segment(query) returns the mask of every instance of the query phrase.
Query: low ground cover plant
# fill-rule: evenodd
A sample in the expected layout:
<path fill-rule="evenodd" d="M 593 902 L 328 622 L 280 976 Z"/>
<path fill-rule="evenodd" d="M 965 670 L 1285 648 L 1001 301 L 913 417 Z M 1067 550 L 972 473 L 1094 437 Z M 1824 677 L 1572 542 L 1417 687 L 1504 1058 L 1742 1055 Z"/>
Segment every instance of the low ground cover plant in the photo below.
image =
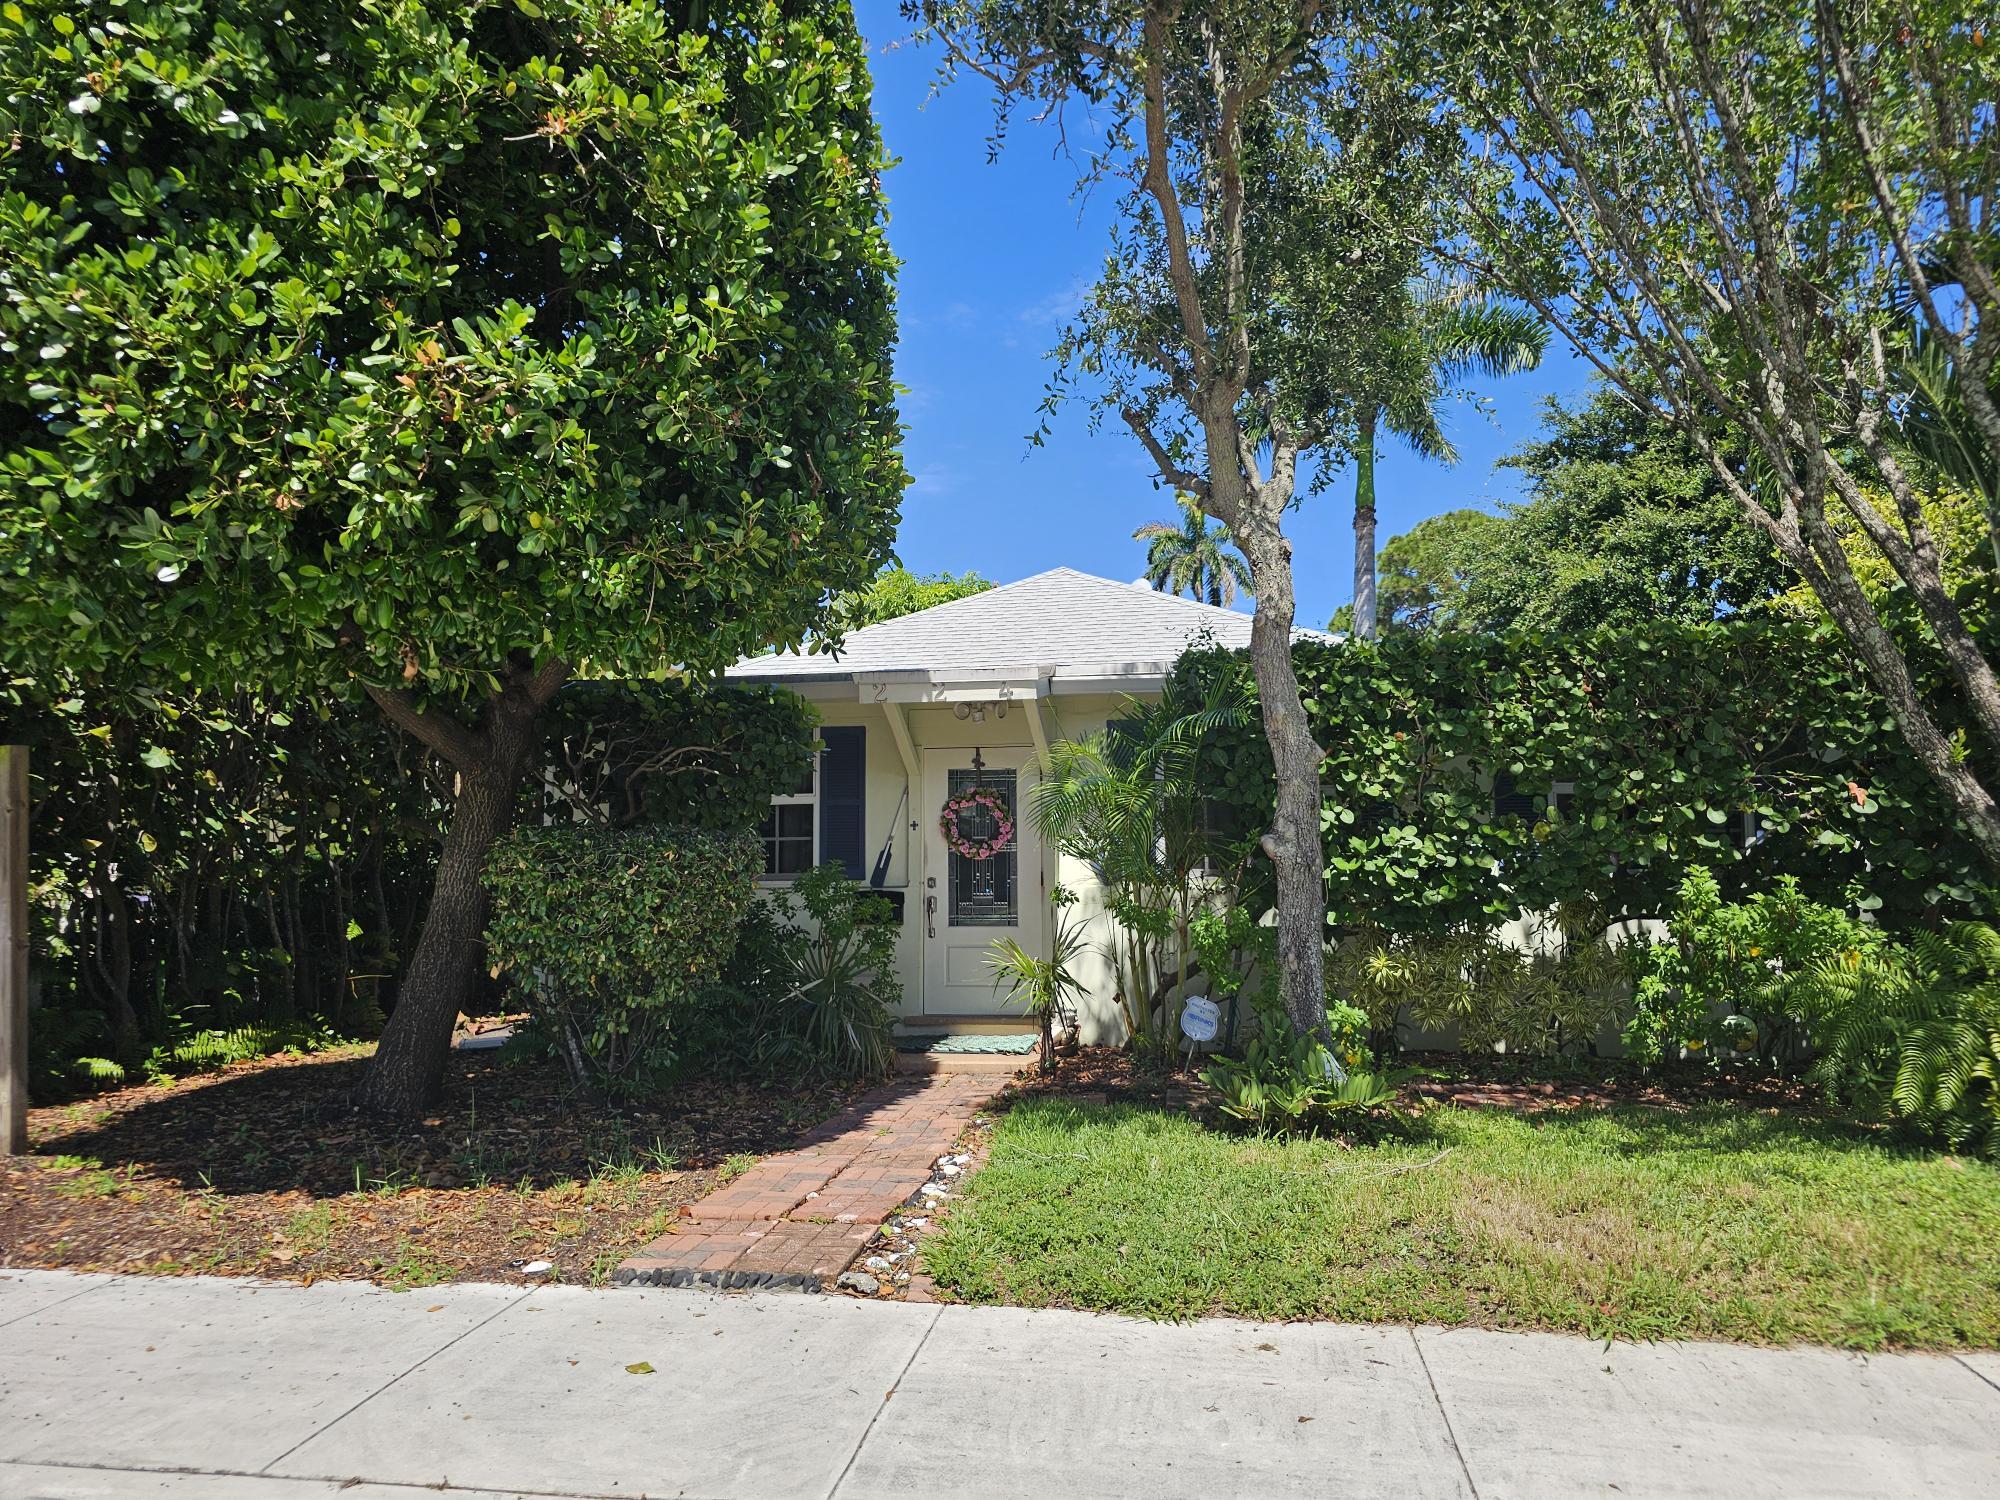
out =
<path fill-rule="evenodd" d="M 1262 1135 L 1376 1132 L 1390 1123 L 1403 1074 L 1376 1072 L 1366 1045 L 1367 1016 L 1351 1005 L 1331 1008 L 1327 1017 L 1327 1037 L 1300 1034 L 1279 1006 L 1267 999 L 1258 1006 L 1257 1028 L 1237 1056 L 1217 1056 L 1200 1076 L 1212 1093 L 1215 1108 L 1224 1121 Z"/>

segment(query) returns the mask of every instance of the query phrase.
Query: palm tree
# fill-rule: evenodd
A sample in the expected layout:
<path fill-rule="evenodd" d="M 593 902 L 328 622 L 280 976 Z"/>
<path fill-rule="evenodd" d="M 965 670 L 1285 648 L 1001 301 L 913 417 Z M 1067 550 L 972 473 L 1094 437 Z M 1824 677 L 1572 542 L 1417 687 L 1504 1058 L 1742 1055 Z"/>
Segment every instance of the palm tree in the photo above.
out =
<path fill-rule="evenodd" d="M 1250 576 L 1246 562 L 1235 550 L 1228 528 L 1218 521 L 1211 530 L 1208 518 L 1187 495 L 1177 495 L 1176 502 L 1182 513 L 1181 525 L 1163 521 L 1148 522 L 1135 530 L 1133 538 L 1149 540 L 1146 579 L 1155 589 L 1189 596 L 1221 608 L 1232 604 L 1239 589 L 1250 593 Z"/>
<path fill-rule="evenodd" d="M 1426 281 L 1411 287 L 1404 326 L 1389 331 L 1385 343 L 1399 343 L 1404 379 L 1358 395 L 1356 419 L 1355 562 L 1353 619 L 1355 635 L 1371 639 L 1377 634 L 1375 456 L 1378 430 L 1385 429 L 1401 438 L 1418 456 L 1449 465 L 1457 462 L 1457 452 L 1445 434 L 1439 416 L 1459 383 L 1474 375 L 1503 376 L 1536 368 L 1547 345 L 1547 328 L 1528 311 L 1496 299 L 1464 283 Z"/>

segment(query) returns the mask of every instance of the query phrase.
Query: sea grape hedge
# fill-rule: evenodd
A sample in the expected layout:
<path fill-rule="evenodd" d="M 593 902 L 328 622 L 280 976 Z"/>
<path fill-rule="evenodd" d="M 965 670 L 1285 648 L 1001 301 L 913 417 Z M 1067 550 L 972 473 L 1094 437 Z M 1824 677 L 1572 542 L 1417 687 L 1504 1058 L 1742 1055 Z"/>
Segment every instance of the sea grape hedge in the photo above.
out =
<path fill-rule="evenodd" d="M 1728 891 L 1759 888 L 1792 873 L 1815 898 L 1872 909 L 1893 926 L 1989 911 L 1990 878 L 1836 638 L 1824 631 L 1767 620 L 1556 637 L 1403 632 L 1372 643 L 1302 643 L 1293 649 L 1305 705 L 1325 754 L 1322 826 L 1331 924 L 1422 933 L 1590 898 L 1615 915 L 1653 915 L 1666 909 L 1686 868 L 1714 866 Z M 1199 780 L 1251 842 L 1268 823 L 1274 787 L 1256 713 L 1247 710 L 1202 738 Z M 1169 692 L 1196 704 L 1222 673 L 1254 704 L 1247 659 L 1207 646 L 1182 657 Z M 1574 784 L 1558 811 L 1542 806 L 1555 783 Z M 1740 833 L 1745 811 L 1756 813 L 1762 833 L 1746 845 Z"/>

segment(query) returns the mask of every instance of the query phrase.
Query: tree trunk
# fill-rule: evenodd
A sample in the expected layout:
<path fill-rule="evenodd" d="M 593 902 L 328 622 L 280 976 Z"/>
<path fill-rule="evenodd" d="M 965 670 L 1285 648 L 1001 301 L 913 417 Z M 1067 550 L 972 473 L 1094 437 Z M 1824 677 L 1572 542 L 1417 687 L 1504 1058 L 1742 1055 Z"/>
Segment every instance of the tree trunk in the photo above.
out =
<path fill-rule="evenodd" d="M 1786 537 L 1778 537 L 1780 553 L 1803 575 L 1862 658 L 1868 677 L 1887 702 L 1905 744 L 1944 793 L 1964 823 L 1968 835 L 1989 866 L 2000 870 L 2000 808 L 1971 765 L 1959 757 L 1933 720 L 1910 673 L 1906 659 L 1848 567 L 1837 540 L 1827 531 L 1821 548 L 1804 543 L 1787 546 Z"/>
<path fill-rule="evenodd" d="M 483 934 L 491 904 L 482 875 L 492 845 L 509 828 L 522 776 L 540 743 L 538 714 L 547 696 L 515 684 L 490 701 L 477 734 L 454 725 L 448 749 L 433 737 L 429 742 L 459 764 L 458 790 L 421 935 L 399 983 L 397 1000 L 356 1098 L 361 1107 L 383 1113 L 411 1114 L 434 1102 L 440 1093 L 455 1019 L 474 997 L 483 967 Z M 392 719 L 422 737 L 440 727 L 434 711 L 391 707 L 384 694 L 370 690 Z M 422 728 L 411 720 L 432 719 Z"/>
<path fill-rule="evenodd" d="M 1260 507 L 1246 517 L 1242 541 L 1257 593 L 1250 650 L 1264 726 L 1272 754 L 1277 789 L 1274 820 L 1260 845 L 1274 866 L 1277 890 L 1277 949 L 1281 1000 L 1289 1018 L 1302 1035 L 1326 1034 L 1325 963 L 1326 917 L 1319 775 L 1323 754 L 1312 735 L 1290 654 L 1295 605 L 1290 543 L 1281 535 L 1277 521 Z"/>
<path fill-rule="evenodd" d="M 1354 521 L 1355 546 L 1353 602 L 1353 631 L 1358 638 L 1368 640 L 1377 636 L 1377 592 L 1376 515 L 1374 475 L 1376 414 L 1371 410 L 1363 415 L 1358 427 Z"/>

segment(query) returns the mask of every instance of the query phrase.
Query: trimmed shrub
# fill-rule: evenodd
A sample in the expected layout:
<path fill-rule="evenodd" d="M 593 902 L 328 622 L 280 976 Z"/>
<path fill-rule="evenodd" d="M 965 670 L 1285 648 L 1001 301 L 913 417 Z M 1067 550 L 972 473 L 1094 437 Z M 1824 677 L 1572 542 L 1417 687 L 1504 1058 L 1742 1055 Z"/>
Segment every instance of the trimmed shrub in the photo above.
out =
<path fill-rule="evenodd" d="M 1792 982 L 1825 960 L 1839 955 L 1877 953 L 1889 946 L 1885 933 L 1837 908 L 1807 899 L 1797 879 L 1781 876 L 1770 890 L 1726 903 L 1713 873 L 1697 868 L 1685 876 L 1667 923 L 1667 940 L 1645 949 L 1625 1043 L 1633 1057 L 1651 1063 L 1682 1053 L 1753 1054 L 1774 1064 L 1805 1045 L 1800 1023 L 1805 1018 Z"/>
<path fill-rule="evenodd" d="M 694 995 L 715 981 L 736 945 L 738 929 L 752 901 L 754 876 L 761 867 L 761 846 L 748 834 L 648 827 L 617 830 L 570 824 L 519 829 L 498 843 L 486 869 L 493 905 L 487 932 L 488 952 L 567 1063 L 580 1087 L 592 1092 L 638 1086 L 671 1066 L 674 1028 Z"/>

